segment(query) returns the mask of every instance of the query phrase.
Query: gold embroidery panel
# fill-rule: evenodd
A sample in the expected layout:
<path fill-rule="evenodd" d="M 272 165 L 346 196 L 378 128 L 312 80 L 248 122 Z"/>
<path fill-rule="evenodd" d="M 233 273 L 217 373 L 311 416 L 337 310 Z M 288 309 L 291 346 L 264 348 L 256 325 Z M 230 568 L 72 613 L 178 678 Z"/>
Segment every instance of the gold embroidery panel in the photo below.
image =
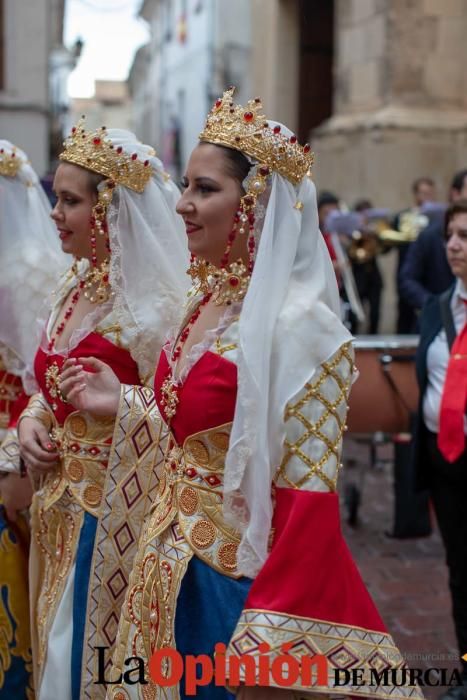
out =
<path fill-rule="evenodd" d="M 336 491 L 342 444 L 342 439 L 347 411 L 347 402 L 353 374 L 353 356 L 350 344 L 344 344 L 329 361 L 322 364 L 304 388 L 287 406 L 285 414 L 286 436 L 284 445 L 285 451 L 282 462 L 275 475 L 275 483 L 279 486 L 323 491 Z"/>
<path fill-rule="evenodd" d="M 37 564 L 37 580 L 35 588 L 38 593 L 36 600 L 32 602 L 32 609 L 35 617 L 38 641 L 38 655 L 37 664 L 40 670 L 44 664 L 49 632 L 73 562 L 84 514 L 66 490 L 58 502 L 46 509 L 41 502 L 40 493 L 35 494 L 33 499 L 31 527 L 35 541 L 34 554 Z"/>
<path fill-rule="evenodd" d="M 151 539 L 160 536 L 177 515 L 181 530 L 190 546 L 201 559 L 220 572 L 231 577 L 238 577 L 236 562 L 236 553 L 240 540 L 239 533 L 224 521 L 222 510 L 223 473 L 226 453 L 228 448 L 231 424 L 227 424 L 211 430 L 196 434 L 187 438 L 182 448 L 178 447 L 173 440 L 165 462 L 165 472 L 160 486 L 161 490 L 152 510 L 146 536 Z"/>

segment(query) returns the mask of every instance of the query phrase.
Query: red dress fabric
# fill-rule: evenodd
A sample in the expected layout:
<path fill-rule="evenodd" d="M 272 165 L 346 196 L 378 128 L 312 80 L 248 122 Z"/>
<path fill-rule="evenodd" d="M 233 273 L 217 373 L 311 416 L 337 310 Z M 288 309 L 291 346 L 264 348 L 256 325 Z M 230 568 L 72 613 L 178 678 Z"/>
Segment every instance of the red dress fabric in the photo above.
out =
<path fill-rule="evenodd" d="M 42 348 L 38 349 L 34 363 L 34 368 L 36 379 L 49 405 L 55 404 L 57 407 L 54 413 L 60 425 L 64 424 L 65 418 L 75 410 L 70 404 L 65 404 L 57 397 L 52 396 L 46 380 L 46 372 L 55 363 L 60 371 L 67 358 L 95 357 L 109 365 L 123 384 L 140 384 L 137 365 L 128 350 L 117 346 L 96 332 L 92 332 L 88 335 L 66 356 L 56 353 L 47 354 Z"/>
<path fill-rule="evenodd" d="M 273 524 L 275 534 L 271 553 L 252 585 L 245 605 L 245 609 L 261 609 L 360 627 L 377 631 L 385 631 L 384 625 L 366 589 L 341 533 L 338 500 L 337 494 L 313 492 L 281 487 L 275 489 L 275 506 Z M 176 413 L 171 422 L 171 429 L 179 446 L 189 436 L 233 421 L 237 389 L 237 369 L 236 364 L 208 350 L 193 366 L 178 390 L 179 401 Z M 172 376 L 166 352 L 162 350 L 155 376 L 156 401 L 164 417 L 164 408 L 161 403 L 161 387 L 164 381 Z"/>
<path fill-rule="evenodd" d="M 311 492 L 287 488 L 277 488 L 273 524 L 275 532 L 271 553 L 250 589 L 245 608 L 266 610 L 342 624 L 382 632 L 386 629 L 368 593 L 341 533 L 338 497 L 336 493 Z M 286 575 L 287 585 L 283 585 Z"/>
<path fill-rule="evenodd" d="M 235 364 L 218 354 L 206 351 L 192 368 L 178 390 L 179 401 L 176 413 L 171 422 L 171 429 L 178 444 L 182 445 L 186 438 L 192 435 L 233 421 L 237 391 L 237 368 Z M 171 370 L 165 350 L 162 350 L 156 372 L 154 385 L 157 402 L 162 415 L 166 418 L 161 401 L 161 387 L 166 378 L 171 376 Z"/>

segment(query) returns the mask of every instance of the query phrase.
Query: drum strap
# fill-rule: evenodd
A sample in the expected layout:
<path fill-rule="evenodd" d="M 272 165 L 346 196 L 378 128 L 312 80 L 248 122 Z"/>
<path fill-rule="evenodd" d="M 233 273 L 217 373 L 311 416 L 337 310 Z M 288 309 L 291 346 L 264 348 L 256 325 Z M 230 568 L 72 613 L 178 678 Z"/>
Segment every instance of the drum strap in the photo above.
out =
<path fill-rule="evenodd" d="M 451 350 L 452 346 L 457 334 L 452 314 L 450 305 L 452 293 L 452 289 L 448 289 L 440 295 L 439 299 L 441 319 L 446 335 L 449 348 Z"/>

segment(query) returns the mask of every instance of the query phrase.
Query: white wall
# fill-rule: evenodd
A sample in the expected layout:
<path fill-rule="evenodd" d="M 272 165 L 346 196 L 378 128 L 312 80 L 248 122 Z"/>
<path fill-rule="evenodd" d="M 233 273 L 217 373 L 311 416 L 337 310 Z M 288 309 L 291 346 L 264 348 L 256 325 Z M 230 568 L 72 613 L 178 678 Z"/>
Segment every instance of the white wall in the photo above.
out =
<path fill-rule="evenodd" d="M 16 0 L 5 0 L 5 88 L 0 93 L 0 137 L 10 140 L 27 153 L 34 167 L 40 175 L 45 174 L 48 164 L 48 57 L 49 51 L 48 0 L 34 0 L 34 2 L 20 2 Z"/>

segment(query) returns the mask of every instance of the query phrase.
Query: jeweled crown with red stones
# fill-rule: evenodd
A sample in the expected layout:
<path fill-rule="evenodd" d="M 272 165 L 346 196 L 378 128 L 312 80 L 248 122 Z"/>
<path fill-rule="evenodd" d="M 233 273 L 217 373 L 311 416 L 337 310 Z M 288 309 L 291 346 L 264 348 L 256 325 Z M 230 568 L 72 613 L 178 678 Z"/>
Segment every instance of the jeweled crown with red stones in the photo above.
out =
<path fill-rule="evenodd" d="M 0 175 L 5 176 L 11 177 L 15 177 L 21 167 L 23 161 L 16 154 L 14 149 L 10 152 L 6 151 L 2 148 L 0 151 Z"/>
<path fill-rule="evenodd" d="M 230 88 L 215 103 L 208 115 L 205 126 L 199 137 L 201 141 L 222 145 L 241 151 L 261 164 L 266 166 L 279 173 L 295 185 L 299 183 L 309 170 L 312 165 L 314 156 L 308 144 L 300 145 L 294 135 L 289 137 L 282 133 L 280 125 L 270 126 L 265 116 L 261 113 L 262 105 L 260 98 L 248 101 L 247 108 L 235 104 L 232 100 L 235 88 Z"/>
<path fill-rule="evenodd" d="M 129 188 L 139 193 L 143 192 L 146 185 L 152 175 L 152 168 L 148 160 L 143 161 L 139 159 L 136 153 L 130 154 L 126 153 L 121 146 L 114 146 L 108 137 L 106 127 L 102 127 L 94 132 L 84 130 L 84 116 L 72 130 L 70 135 L 64 142 L 64 150 L 58 157 L 62 160 L 77 165 L 102 175 L 118 184 Z"/>

